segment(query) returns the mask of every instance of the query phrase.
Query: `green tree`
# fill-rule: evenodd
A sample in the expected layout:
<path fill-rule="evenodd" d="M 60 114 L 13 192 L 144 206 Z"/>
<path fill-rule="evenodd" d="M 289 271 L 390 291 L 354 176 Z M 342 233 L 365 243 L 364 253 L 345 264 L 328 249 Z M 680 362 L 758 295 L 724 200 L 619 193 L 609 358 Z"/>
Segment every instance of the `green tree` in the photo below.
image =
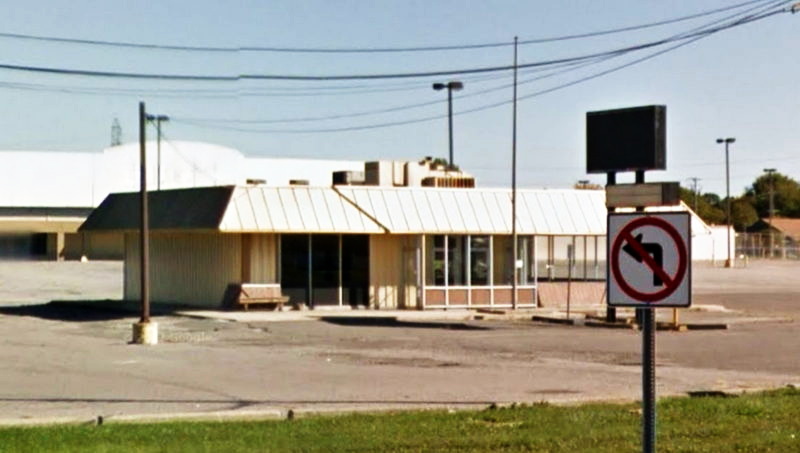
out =
<path fill-rule="evenodd" d="M 731 221 L 736 231 L 744 231 L 749 227 L 759 220 L 758 213 L 747 197 L 740 197 L 732 201 L 731 208 Z"/>
<path fill-rule="evenodd" d="M 720 200 L 718 196 L 710 193 L 704 194 L 697 194 L 696 200 L 697 202 L 697 208 L 695 211 L 695 193 L 691 190 L 687 188 L 681 187 L 679 192 L 681 200 L 685 202 L 690 208 L 692 208 L 701 219 L 708 224 L 723 224 L 725 221 L 724 205 L 720 206 Z"/>
<path fill-rule="evenodd" d="M 767 174 L 763 174 L 756 179 L 753 184 L 746 191 L 745 196 L 750 199 L 760 217 L 765 218 L 769 217 L 769 208 L 770 190 L 774 183 L 774 201 L 775 215 L 783 217 L 800 217 L 800 184 L 792 178 L 777 172 L 774 172 L 771 177 Z"/>

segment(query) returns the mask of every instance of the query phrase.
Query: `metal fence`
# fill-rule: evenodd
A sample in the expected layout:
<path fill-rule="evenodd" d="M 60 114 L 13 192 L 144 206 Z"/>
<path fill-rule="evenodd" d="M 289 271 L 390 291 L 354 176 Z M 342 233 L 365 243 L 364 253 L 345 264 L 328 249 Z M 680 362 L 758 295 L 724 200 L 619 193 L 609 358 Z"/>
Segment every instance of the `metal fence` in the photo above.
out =
<path fill-rule="evenodd" d="M 737 256 L 744 256 L 758 258 L 793 259 L 800 259 L 800 243 L 791 237 L 780 233 L 737 233 L 735 248 Z"/>

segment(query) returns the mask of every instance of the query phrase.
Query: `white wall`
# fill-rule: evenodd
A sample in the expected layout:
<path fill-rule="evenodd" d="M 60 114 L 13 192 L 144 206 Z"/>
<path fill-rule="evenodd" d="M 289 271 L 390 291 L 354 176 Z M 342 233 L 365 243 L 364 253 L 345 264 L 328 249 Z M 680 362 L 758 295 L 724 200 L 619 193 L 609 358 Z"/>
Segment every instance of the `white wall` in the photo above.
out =
<path fill-rule="evenodd" d="M 139 143 L 129 143 L 119 146 L 107 148 L 100 152 L 14 151 L 0 151 L 0 206 L 13 207 L 83 207 L 98 206 L 109 193 L 138 191 L 140 183 Z M 296 159 L 256 157 L 246 156 L 235 149 L 207 143 L 169 140 L 161 143 L 161 189 L 223 185 L 245 184 L 246 179 L 265 179 L 268 186 L 286 186 L 291 178 L 308 180 L 311 186 L 331 186 L 332 172 L 340 170 L 364 170 L 363 161 Z M 158 148 L 155 140 L 146 143 L 148 188 L 155 190 L 158 185 Z"/>

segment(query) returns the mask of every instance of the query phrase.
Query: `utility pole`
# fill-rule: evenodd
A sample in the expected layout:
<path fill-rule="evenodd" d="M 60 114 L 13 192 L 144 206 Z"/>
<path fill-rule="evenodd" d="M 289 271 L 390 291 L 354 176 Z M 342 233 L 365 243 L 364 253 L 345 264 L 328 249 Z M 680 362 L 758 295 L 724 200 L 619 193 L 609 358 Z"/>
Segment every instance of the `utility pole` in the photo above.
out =
<path fill-rule="evenodd" d="M 147 186 L 146 157 L 146 125 L 147 117 L 144 102 L 139 102 L 139 130 L 140 152 L 140 239 L 140 281 L 141 315 L 139 322 L 133 324 L 133 343 L 153 345 L 158 343 L 158 334 L 157 323 L 151 322 L 150 317 L 150 292 L 149 269 L 149 212 Z"/>
<path fill-rule="evenodd" d="M 693 210 L 696 214 L 698 210 L 698 195 L 699 197 L 698 183 L 701 179 L 696 177 L 691 177 L 687 179 L 691 181 L 692 181 L 693 203 Z"/>
<path fill-rule="evenodd" d="M 169 117 L 166 115 L 147 115 L 146 117 L 147 121 L 155 122 L 157 130 L 157 190 L 160 191 L 161 189 L 161 137 L 162 139 L 161 125 L 162 121 L 164 122 L 169 121 Z"/>
<path fill-rule="evenodd" d="M 517 135 L 517 55 L 518 37 L 514 36 L 514 60 L 513 83 L 512 135 L 512 232 L 513 254 L 513 270 L 512 293 L 512 309 L 516 310 L 518 305 L 518 282 L 519 270 L 518 263 L 519 259 L 518 252 L 518 238 L 516 225 L 517 219 L 517 181 L 516 179 L 517 161 L 516 149 Z"/>
<path fill-rule="evenodd" d="M 769 256 L 774 258 L 774 228 L 773 224 L 774 210 L 774 174 L 777 170 L 774 168 L 766 168 L 762 171 L 767 172 L 770 186 L 769 199 L 769 221 L 770 227 L 769 231 L 770 235 L 770 252 Z"/>

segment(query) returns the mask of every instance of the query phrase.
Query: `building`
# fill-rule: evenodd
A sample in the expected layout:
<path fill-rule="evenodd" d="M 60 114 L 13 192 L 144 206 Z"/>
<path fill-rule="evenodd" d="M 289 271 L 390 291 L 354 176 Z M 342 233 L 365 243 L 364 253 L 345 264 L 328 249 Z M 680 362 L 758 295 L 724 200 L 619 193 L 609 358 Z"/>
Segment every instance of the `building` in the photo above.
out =
<path fill-rule="evenodd" d="M 761 219 L 749 228 L 747 232 L 737 234 L 737 252 L 750 257 L 769 258 L 788 258 L 795 259 L 800 258 L 800 219 L 794 218 L 774 217 Z"/>
<path fill-rule="evenodd" d="M 511 305 L 513 253 L 511 230 L 511 195 L 509 190 L 456 188 L 373 186 L 297 186 L 275 187 L 252 185 L 169 190 L 150 193 L 151 239 L 151 292 L 153 301 L 217 308 L 225 306 L 228 285 L 243 283 L 279 283 L 293 303 L 314 306 L 332 305 L 388 308 L 507 307 Z M 569 190 L 519 190 L 517 199 L 520 271 L 518 294 L 519 307 L 538 305 L 537 287 L 541 281 L 564 281 L 568 276 L 577 281 L 605 280 L 605 211 L 603 191 Z M 80 231 L 125 234 L 125 299 L 139 299 L 138 193 L 112 194 L 91 214 Z"/>
<path fill-rule="evenodd" d="M 0 235 L 0 259 L 122 259 L 124 249 L 123 236 L 118 233 L 95 232 L 79 234 L 77 230 L 92 210 L 111 193 L 139 190 L 139 143 L 130 143 L 105 149 L 100 152 L 0 151 Z M 347 170 L 363 170 L 363 161 L 291 159 L 248 157 L 234 149 L 206 143 L 181 141 L 162 141 L 160 154 L 156 141 L 146 143 L 148 162 L 148 187 L 152 190 L 232 184 L 243 184 L 249 179 L 258 179 L 269 185 L 283 186 L 289 184 L 289 177 L 305 180 L 314 185 L 330 185 L 332 171 Z"/>

